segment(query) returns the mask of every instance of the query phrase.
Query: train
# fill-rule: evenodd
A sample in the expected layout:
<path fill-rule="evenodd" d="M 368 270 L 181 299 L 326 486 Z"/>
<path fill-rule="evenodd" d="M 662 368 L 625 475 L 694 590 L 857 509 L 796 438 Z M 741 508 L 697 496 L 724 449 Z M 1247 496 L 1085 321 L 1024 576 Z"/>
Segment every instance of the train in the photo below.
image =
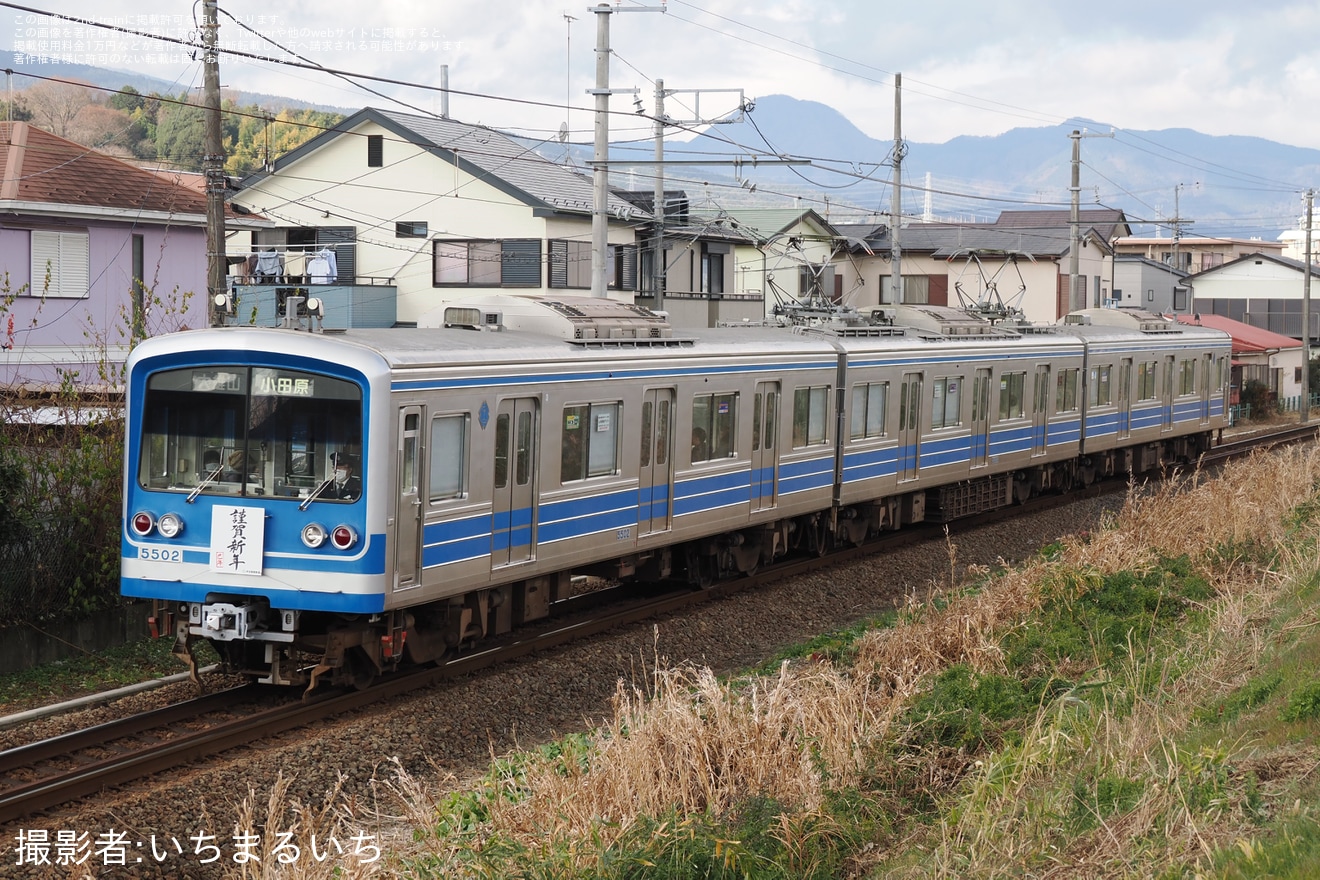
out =
<path fill-rule="evenodd" d="M 1226 424 L 1232 344 L 1227 334 L 1138 310 L 1094 308 L 1043 326 L 936 305 L 893 305 L 841 312 L 788 327 L 736 326 L 678 331 L 659 312 L 597 298 L 491 295 L 445 305 L 414 328 L 329 330 L 318 326 L 316 310 L 286 318 L 282 327 L 220 326 L 145 339 L 127 363 L 121 594 L 152 601 L 152 626 L 196 672 L 195 646 L 208 640 L 229 669 L 266 684 L 314 688 L 321 682 L 362 686 L 403 664 L 429 664 L 548 616 L 583 585 L 672 580 L 698 588 L 747 574 L 788 554 L 818 554 L 917 522 L 949 522 L 1116 475 L 1191 462 L 1214 445 Z"/>

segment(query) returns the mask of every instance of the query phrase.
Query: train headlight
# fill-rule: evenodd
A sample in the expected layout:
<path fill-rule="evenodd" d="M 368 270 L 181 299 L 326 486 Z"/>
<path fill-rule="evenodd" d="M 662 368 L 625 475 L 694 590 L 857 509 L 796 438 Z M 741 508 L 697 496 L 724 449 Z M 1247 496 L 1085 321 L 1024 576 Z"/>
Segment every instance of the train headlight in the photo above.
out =
<path fill-rule="evenodd" d="M 331 534 L 331 539 L 333 546 L 340 550 L 346 550 L 352 547 L 357 541 L 357 534 L 349 525 L 340 525 L 335 527 Z"/>
<path fill-rule="evenodd" d="M 184 524 L 181 518 L 175 513 L 168 513 L 161 516 L 158 521 L 157 527 L 161 535 L 166 538 L 173 538 L 180 534 L 183 530 Z"/>
<path fill-rule="evenodd" d="M 131 523 L 131 527 L 134 533 L 140 536 L 146 536 L 150 534 L 155 526 L 155 521 L 151 514 L 144 512 L 138 512 L 132 518 Z"/>
<path fill-rule="evenodd" d="M 302 529 L 301 536 L 303 543 L 310 548 L 315 549 L 323 545 L 327 537 L 327 533 L 324 527 L 317 523 L 310 523 Z"/>

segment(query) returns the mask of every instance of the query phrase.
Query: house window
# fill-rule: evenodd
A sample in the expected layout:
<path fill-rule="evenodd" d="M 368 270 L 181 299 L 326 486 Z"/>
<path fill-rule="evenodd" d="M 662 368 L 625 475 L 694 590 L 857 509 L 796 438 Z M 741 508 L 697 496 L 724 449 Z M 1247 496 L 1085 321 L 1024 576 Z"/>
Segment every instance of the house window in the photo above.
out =
<path fill-rule="evenodd" d="M 433 261 L 433 286 L 516 287 L 538 287 L 541 283 L 540 239 L 510 239 L 490 241 L 466 241 L 438 240 L 434 242 Z"/>
<path fill-rule="evenodd" d="M 1189 288 L 1180 286 L 1175 286 L 1173 290 L 1173 310 L 1184 312 L 1189 309 L 1188 298 Z"/>
<path fill-rule="evenodd" d="M 932 428 L 954 427 L 960 424 L 960 393 L 961 377 L 943 377 L 935 380 L 933 386 Z"/>
<path fill-rule="evenodd" d="M 567 288 L 586 289 L 591 288 L 591 243 L 582 241 L 566 240 L 551 240 L 548 244 L 548 287 L 562 289 Z"/>
<path fill-rule="evenodd" d="M 606 257 L 606 288 L 613 290 L 626 290 L 635 291 L 637 286 L 637 249 L 635 245 L 609 245 Z"/>
<path fill-rule="evenodd" d="M 367 135 L 367 163 L 368 167 L 383 167 L 383 135 Z"/>
<path fill-rule="evenodd" d="M 929 277 L 922 275 L 904 275 L 902 279 L 902 304 L 929 304 Z M 895 304 L 892 294 L 892 275 L 882 275 L 879 280 L 881 304 Z"/>
<path fill-rule="evenodd" d="M 395 236 L 399 238 L 425 238 L 428 234 L 428 221 L 398 221 L 396 224 Z"/>
<path fill-rule="evenodd" d="M 709 243 L 703 243 L 701 254 L 701 281 L 700 292 L 706 294 L 721 294 L 725 292 L 725 260 L 728 249 L 728 245 L 713 245 Z"/>
<path fill-rule="evenodd" d="M 52 298 L 86 298 L 89 294 L 90 269 L 89 264 L 89 234 L 84 232 L 54 232 L 35 230 L 31 232 L 31 283 L 29 293 L 34 296 Z"/>

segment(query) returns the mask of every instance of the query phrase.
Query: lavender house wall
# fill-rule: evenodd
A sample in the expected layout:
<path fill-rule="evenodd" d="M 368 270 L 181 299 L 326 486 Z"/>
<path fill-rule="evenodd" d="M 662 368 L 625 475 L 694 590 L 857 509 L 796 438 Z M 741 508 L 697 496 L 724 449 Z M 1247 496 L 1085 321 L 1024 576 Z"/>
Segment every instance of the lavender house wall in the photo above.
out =
<path fill-rule="evenodd" d="M 49 218 L 0 218 L 0 347 L 0 389 L 46 390 L 59 384 L 61 374 L 78 373 L 77 384 L 101 386 L 102 363 L 111 366 L 109 384 L 117 383 L 117 369 L 126 358 L 132 308 L 133 235 L 143 236 L 143 275 L 150 297 L 161 301 L 149 307 L 145 324 L 148 335 L 206 325 L 206 266 L 205 229 L 198 227 L 87 221 L 56 223 Z M 31 229 L 88 233 L 89 292 L 82 298 L 42 296 L 44 274 L 31 278 Z"/>

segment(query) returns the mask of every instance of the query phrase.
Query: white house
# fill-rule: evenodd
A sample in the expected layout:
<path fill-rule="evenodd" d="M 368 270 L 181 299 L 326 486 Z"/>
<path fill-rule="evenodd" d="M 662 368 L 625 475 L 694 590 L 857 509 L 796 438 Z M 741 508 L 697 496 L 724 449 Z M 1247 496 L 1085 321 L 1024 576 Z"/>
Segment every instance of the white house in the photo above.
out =
<path fill-rule="evenodd" d="M 1272 254 L 1254 253 L 1191 276 L 1187 280 L 1193 286 L 1195 311 L 1203 315 L 1219 315 L 1276 333 L 1295 338 L 1302 338 L 1302 311 L 1307 268 L 1304 262 Z M 1311 312 L 1311 339 L 1317 337 L 1317 310 L 1313 302 Z"/>
<path fill-rule="evenodd" d="M 493 129 L 452 120 L 367 108 L 275 161 L 271 169 L 246 178 L 232 203 L 277 221 L 277 228 L 230 237 L 227 249 L 238 290 L 255 294 L 267 308 L 275 294 L 303 289 L 326 302 L 326 326 L 410 324 L 447 302 L 480 293 L 586 293 L 591 288 L 593 187 L 589 178 L 539 156 L 532 147 Z M 607 257 L 609 297 L 631 302 L 638 284 L 636 228 L 650 219 L 644 210 L 612 194 L 608 201 L 610 251 Z"/>

